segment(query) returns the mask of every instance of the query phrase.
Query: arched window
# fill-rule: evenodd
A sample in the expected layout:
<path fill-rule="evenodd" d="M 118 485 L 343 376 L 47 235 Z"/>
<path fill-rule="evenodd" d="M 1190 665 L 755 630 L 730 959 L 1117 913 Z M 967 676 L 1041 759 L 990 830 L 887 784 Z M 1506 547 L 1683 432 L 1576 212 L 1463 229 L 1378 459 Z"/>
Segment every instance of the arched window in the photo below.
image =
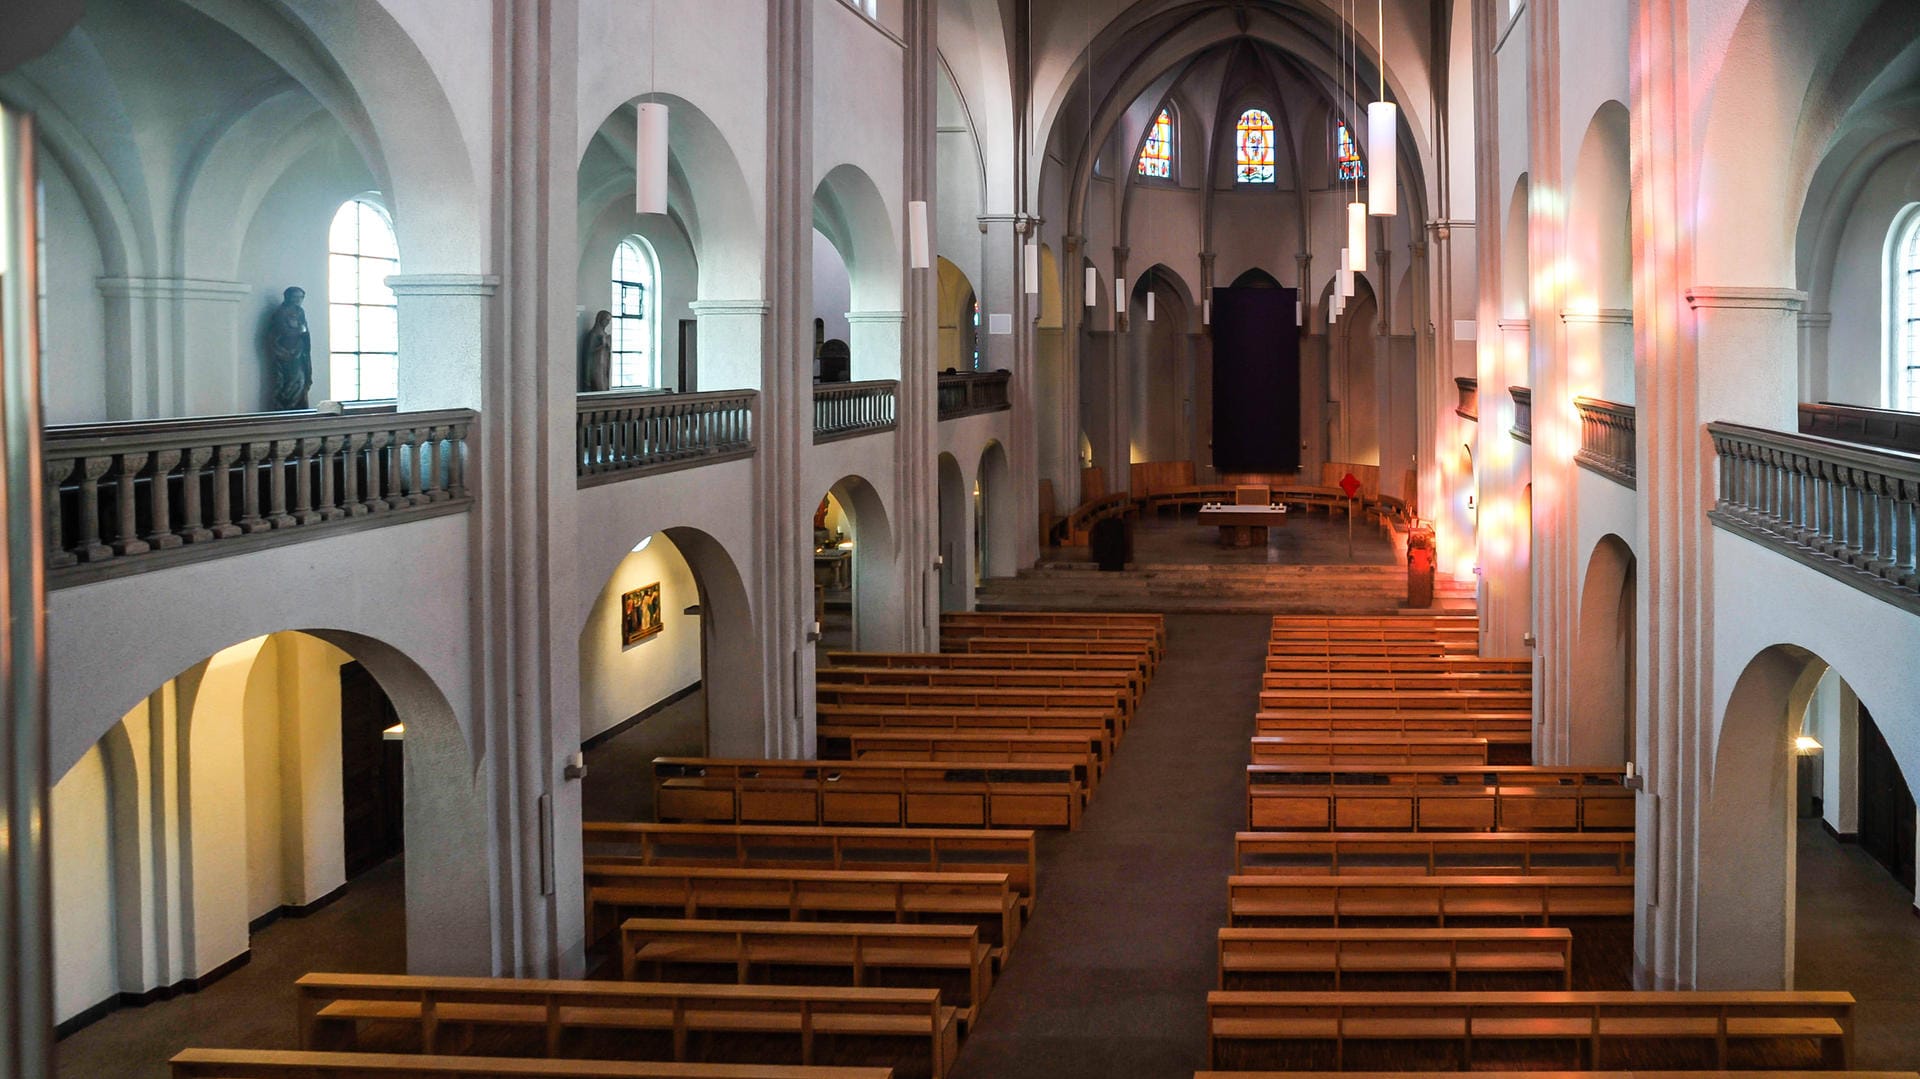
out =
<path fill-rule="evenodd" d="M 1892 247 L 1889 286 L 1889 309 L 1892 318 L 1890 358 L 1893 380 L 1892 407 L 1908 411 L 1920 411 L 1920 208 L 1909 208 L 1898 228 Z"/>
<path fill-rule="evenodd" d="M 1340 181 L 1353 181 L 1365 179 L 1366 175 L 1365 165 L 1350 129 L 1344 120 L 1338 120 L 1335 128 L 1336 178 Z"/>
<path fill-rule="evenodd" d="M 1237 139 L 1237 182 L 1250 184 L 1272 184 L 1275 180 L 1274 128 L 1271 116 L 1262 109 L 1249 109 L 1242 113 L 1236 125 Z"/>
<path fill-rule="evenodd" d="M 979 338 L 980 322 L 980 306 L 977 297 L 971 301 L 972 352 L 971 357 L 973 370 L 978 371 L 980 367 Z"/>
<path fill-rule="evenodd" d="M 328 326 L 329 336 L 329 397 L 340 402 L 397 398 L 397 301 L 385 282 L 388 276 L 399 273 L 396 238 L 384 208 L 365 195 L 345 202 L 333 217 L 329 232 Z"/>
<path fill-rule="evenodd" d="M 657 296 L 655 262 L 650 247 L 639 236 L 629 236 L 617 246 L 612 265 L 611 385 L 615 388 L 630 387 L 653 388 L 659 385 L 656 355 Z"/>
<path fill-rule="evenodd" d="M 1173 124 L 1170 108 L 1162 107 L 1149 129 L 1138 160 L 1137 171 L 1140 176 L 1162 179 L 1171 179 Z"/>

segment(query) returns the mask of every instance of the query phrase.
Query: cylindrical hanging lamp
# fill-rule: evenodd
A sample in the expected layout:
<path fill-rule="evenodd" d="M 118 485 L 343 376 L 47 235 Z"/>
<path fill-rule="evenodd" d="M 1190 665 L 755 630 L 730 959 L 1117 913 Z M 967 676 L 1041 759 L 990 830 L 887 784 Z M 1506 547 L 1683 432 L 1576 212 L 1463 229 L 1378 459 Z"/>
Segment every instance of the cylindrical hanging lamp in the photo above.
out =
<path fill-rule="evenodd" d="M 1367 238 L 1366 231 L 1368 208 L 1366 203 L 1358 201 L 1348 203 L 1348 227 L 1347 250 L 1349 257 L 1348 269 L 1357 272 L 1364 272 L 1367 268 Z"/>
<path fill-rule="evenodd" d="M 1037 241 L 1028 241 L 1024 248 L 1025 292 L 1030 295 L 1036 295 L 1040 292 L 1039 247 Z"/>
<path fill-rule="evenodd" d="M 1304 300 L 1298 292 L 1296 294 L 1296 327 L 1304 327 Z"/>
<path fill-rule="evenodd" d="M 1398 109 L 1393 102 L 1377 101 L 1368 105 L 1368 212 L 1375 217 L 1391 217 L 1397 215 L 1397 163 L 1395 150 L 1397 143 Z"/>
<path fill-rule="evenodd" d="M 1116 277 L 1114 284 L 1114 302 L 1116 319 L 1120 318 L 1127 306 L 1124 278 Z"/>
<path fill-rule="evenodd" d="M 1150 289 L 1146 295 L 1146 318 L 1149 323 L 1155 321 L 1155 293 Z"/>
<path fill-rule="evenodd" d="M 1211 299 L 1203 299 L 1202 312 L 1202 321 L 1203 325 L 1210 325 L 1211 303 Z"/>
<path fill-rule="evenodd" d="M 1084 306 L 1088 308 L 1095 308 L 1098 302 L 1097 273 L 1096 267 L 1089 265 L 1084 268 Z"/>
<path fill-rule="evenodd" d="M 1343 247 L 1338 270 L 1338 291 L 1343 299 L 1354 296 L 1355 292 L 1354 274 L 1351 265 L 1350 252 Z"/>
<path fill-rule="evenodd" d="M 909 245 L 910 265 L 913 269 L 931 269 L 930 238 L 927 201 L 922 200 L 911 200 L 908 204 Z"/>
<path fill-rule="evenodd" d="M 668 105 L 648 102 L 638 105 L 636 141 L 636 212 L 643 214 L 666 214 L 668 198 Z"/>

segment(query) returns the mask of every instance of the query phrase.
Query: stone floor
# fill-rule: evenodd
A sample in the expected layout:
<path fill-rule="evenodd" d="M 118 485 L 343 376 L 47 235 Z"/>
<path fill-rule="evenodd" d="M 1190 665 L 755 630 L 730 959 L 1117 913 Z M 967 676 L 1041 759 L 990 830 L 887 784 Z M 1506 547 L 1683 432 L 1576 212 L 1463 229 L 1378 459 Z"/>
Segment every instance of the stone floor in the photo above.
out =
<path fill-rule="evenodd" d="M 706 749 L 706 722 L 704 690 L 697 690 L 586 752 L 588 774 L 582 781 L 582 815 L 586 821 L 637 821 L 653 819 L 652 759 L 659 756 L 702 756 Z"/>
<path fill-rule="evenodd" d="M 1916 917 L 1913 896 L 1859 846 L 1839 843 L 1815 820 L 1803 820 L 1799 825 L 1795 956 L 1797 989 L 1847 989 L 1857 998 L 1854 1067 L 1912 1070 L 1920 1067 L 1920 917 Z"/>
<path fill-rule="evenodd" d="M 1221 547 L 1218 528 L 1199 526 L 1196 512 L 1141 516 L 1134 521 L 1134 563 L 1138 565 L 1166 564 L 1249 565 L 1397 565 L 1404 557 L 1392 534 L 1368 518 L 1355 517 L 1351 531 L 1351 555 L 1348 548 L 1349 532 L 1346 516 L 1317 510 L 1295 510 L 1285 527 L 1269 528 L 1267 544 L 1241 548 Z M 1090 557 L 1085 547 L 1062 547 L 1043 550 L 1044 561 L 1086 561 Z"/>

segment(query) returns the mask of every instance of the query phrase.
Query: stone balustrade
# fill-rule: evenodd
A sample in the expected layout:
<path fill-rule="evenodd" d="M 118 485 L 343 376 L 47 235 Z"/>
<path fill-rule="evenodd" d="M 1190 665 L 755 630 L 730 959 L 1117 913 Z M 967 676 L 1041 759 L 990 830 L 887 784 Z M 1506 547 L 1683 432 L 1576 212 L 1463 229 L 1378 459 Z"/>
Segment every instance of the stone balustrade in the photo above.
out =
<path fill-rule="evenodd" d="M 1707 426 L 1719 460 L 1718 504 L 1708 513 L 1718 526 L 1752 539 L 1876 596 L 1920 614 L 1920 577 L 1916 573 L 1916 547 L 1920 545 L 1920 455 L 1878 450 L 1840 442 L 1732 424 L 1714 423 Z"/>
<path fill-rule="evenodd" d="M 1575 397 L 1581 427 L 1581 445 L 1575 460 L 1584 467 L 1629 488 L 1636 487 L 1637 456 L 1634 406 L 1585 397 Z"/>
<path fill-rule="evenodd" d="M 938 414 L 941 421 L 988 412 L 1006 410 L 1011 407 L 1008 395 L 1010 372 L 1004 369 L 990 372 L 948 372 L 938 375 Z"/>
<path fill-rule="evenodd" d="M 755 450 L 756 390 L 735 390 L 694 393 L 595 393 L 579 395 L 576 440 L 578 486 L 587 487 L 634 477 L 751 456 Z"/>
<path fill-rule="evenodd" d="M 1531 391 L 1530 387 L 1512 386 L 1509 390 L 1515 409 L 1515 418 L 1510 432 L 1513 438 L 1527 444 L 1531 444 Z"/>
<path fill-rule="evenodd" d="M 351 529 L 463 511 L 472 503 L 465 479 L 467 439 L 476 414 L 464 409 L 406 413 L 376 408 L 338 415 L 298 412 L 48 427 L 44 434 L 43 492 L 50 587 L 59 587 Z"/>
<path fill-rule="evenodd" d="M 898 382 L 889 380 L 814 384 L 814 443 L 818 443 L 895 429 Z"/>
<path fill-rule="evenodd" d="M 1458 396 L 1455 411 L 1456 415 L 1467 420 L 1477 422 L 1478 416 L 1477 398 L 1478 394 L 1477 378 L 1469 377 L 1455 377 Z"/>

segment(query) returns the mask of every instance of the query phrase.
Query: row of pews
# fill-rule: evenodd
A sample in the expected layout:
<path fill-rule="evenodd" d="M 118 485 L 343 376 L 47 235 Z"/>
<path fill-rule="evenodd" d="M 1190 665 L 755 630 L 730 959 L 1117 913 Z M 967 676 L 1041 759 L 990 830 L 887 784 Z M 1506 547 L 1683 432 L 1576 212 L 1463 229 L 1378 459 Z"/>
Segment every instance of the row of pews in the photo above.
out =
<path fill-rule="evenodd" d="M 187 1050 L 172 1061 L 176 1079 L 204 1076 L 710 1077 L 714 1079 L 943 1079 L 1038 899 L 1035 828 L 1074 829 L 1128 728 L 1165 647 L 1158 615 L 947 615 L 939 654 L 835 654 L 819 674 L 819 758 L 807 761 L 660 757 L 653 768 L 657 822 L 587 822 L 582 833 L 589 955 L 606 957 L 590 981 L 310 973 L 297 982 L 297 1050 Z"/>
<path fill-rule="evenodd" d="M 1476 619 L 1443 614 L 1373 618 L 1274 618 L 1246 776 L 1248 830 L 1236 835 L 1236 871 L 1229 881 L 1229 924 L 1218 933 L 1218 988 L 1207 1001 L 1212 1076 L 1446 1070 L 1619 1070 L 1845 1069 L 1852 1058 L 1853 997 L 1833 992 L 1636 992 L 1628 989 L 1633 911 L 1633 794 L 1616 768 L 1546 768 L 1531 763 L 1531 679 L 1528 662 L 1478 658 Z"/>

